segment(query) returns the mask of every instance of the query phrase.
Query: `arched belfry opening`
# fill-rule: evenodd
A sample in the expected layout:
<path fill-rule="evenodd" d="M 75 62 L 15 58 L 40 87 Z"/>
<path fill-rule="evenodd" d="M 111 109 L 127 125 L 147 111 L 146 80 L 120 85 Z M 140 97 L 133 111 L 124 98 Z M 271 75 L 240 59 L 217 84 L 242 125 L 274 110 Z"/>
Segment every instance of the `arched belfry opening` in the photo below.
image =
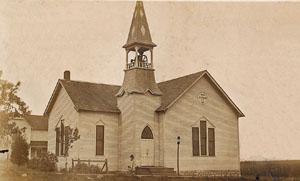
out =
<path fill-rule="evenodd" d="M 141 136 L 142 139 L 153 139 L 153 134 L 149 126 L 146 126 L 143 130 Z"/>
<path fill-rule="evenodd" d="M 137 46 L 132 50 L 126 50 L 126 70 L 136 68 L 153 69 L 153 49 L 150 49 L 150 51 L 139 49 L 141 48 Z"/>

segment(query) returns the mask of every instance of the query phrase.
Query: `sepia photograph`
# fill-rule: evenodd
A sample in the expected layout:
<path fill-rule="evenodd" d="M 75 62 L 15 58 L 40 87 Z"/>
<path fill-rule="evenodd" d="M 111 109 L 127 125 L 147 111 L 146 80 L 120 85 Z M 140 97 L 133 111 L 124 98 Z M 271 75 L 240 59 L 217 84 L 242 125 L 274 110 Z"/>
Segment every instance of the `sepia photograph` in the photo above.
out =
<path fill-rule="evenodd" d="M 105 180 L 181 181 L 185 180 L 214 181 L 251 181 L 255 180 L 278 181 L 300 180 L 300 123 L 298 113 L 300 109 L 300 2 L 294 1 L 112 1 L 94 0 L 2 0 L 0 4 L 0 181 Z"/>

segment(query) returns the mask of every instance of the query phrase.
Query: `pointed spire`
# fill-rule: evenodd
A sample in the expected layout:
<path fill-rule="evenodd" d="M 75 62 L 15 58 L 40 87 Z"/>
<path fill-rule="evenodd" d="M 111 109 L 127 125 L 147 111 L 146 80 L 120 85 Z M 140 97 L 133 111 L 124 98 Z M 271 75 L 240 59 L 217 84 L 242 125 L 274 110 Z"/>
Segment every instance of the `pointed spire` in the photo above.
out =
<path fill-rule="evenodd" d="M 136 4 L 135 10 L 133 16 L 131 25 L 130 30 L 128 36 L 127 43 L 122 47 L 125 48 L 126 48 L 132 45 L 137 44 L 153 47 L 157 46 L 152 41 L 149 28 L 148 25 L 146 16 L 142 1 L 137 1 Z"/>

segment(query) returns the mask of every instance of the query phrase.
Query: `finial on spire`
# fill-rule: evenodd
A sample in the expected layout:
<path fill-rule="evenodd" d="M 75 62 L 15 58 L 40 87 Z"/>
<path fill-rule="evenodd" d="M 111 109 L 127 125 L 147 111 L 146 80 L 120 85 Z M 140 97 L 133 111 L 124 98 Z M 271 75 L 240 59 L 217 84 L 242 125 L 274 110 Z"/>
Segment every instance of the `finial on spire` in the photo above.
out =
<path fill-rule="evenodd" d="M 153 43 L 151 37 L 149 27 L 148 25 L 146 16 L 142 1 L 137 1 L 136 4 L 135 10 L 133 16 L 131 25 L 130 30 L 128 36 L 127 42 L 123 47 L 123 48 L 127 48 L 133 45 L 144 45 L 148 47 L 155 47 L 156 45 L 157 44 Z"/>

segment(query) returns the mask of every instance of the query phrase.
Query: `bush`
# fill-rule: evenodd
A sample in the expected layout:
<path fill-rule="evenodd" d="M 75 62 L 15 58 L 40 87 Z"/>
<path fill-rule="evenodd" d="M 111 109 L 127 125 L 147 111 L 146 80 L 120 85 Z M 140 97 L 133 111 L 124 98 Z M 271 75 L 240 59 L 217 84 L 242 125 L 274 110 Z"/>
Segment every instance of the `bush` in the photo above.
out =
<path fill-rule="evenodd" d="M 52 171 L 56 171 L 57 169 L 57 164 L 58 160 L 55 154 L 49 152 L 47 153 L 42 153 L 40 158 L 34 158 L 30 160 L 29 161 L 28 167 L 31 169 L 42 171 L 48 171 L 46 172 Z"/>
<path fill-rule="evenodd" d="M 25 138 L 22 134 L 15 134 L 13 138 L 12 149 L 11 158 L 10 158 L 12 162 L 13 163 L 19 166 L 23 165 L 27 163 L 28 163 L 29 148 L 29 144 L 27 142 Z"/>
<path fill-rule="evenodd" d="M 80 163 L 80 164 L 75 165 L 74 170 L 75 171 L 79 173 L 84 173 L 97 174 L 101 173 L 101 172 L 100 168 L 96 165 L 90 165 L 90 166 L 84 163 Z"/>

